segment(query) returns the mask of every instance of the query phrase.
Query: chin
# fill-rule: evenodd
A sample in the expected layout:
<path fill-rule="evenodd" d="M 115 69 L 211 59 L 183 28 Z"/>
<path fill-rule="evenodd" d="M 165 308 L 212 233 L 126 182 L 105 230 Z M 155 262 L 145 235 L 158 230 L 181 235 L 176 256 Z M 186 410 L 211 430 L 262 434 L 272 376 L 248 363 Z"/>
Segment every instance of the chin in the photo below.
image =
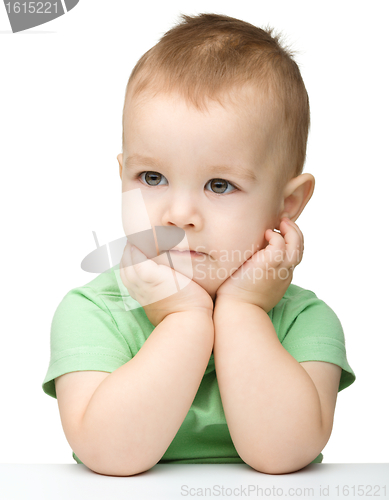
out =
<path fill-rule="evenodd" d="M 216 291 L 219 286 L 219 283 L 215 283 L 215 281 L 212 281 L 208 279 L 196 279 L 196 276 L 191 279 L 195 282 L 205 290 L 211 297 L 215 302 L 216 295 Z"/>

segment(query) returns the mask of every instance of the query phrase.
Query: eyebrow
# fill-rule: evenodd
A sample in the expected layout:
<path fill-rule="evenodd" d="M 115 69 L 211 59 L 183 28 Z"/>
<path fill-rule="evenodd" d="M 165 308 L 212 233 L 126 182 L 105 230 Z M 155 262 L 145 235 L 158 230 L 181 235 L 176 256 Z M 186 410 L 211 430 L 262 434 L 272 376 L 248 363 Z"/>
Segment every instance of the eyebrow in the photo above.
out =
<path fill-rule="evenodd" d="M 230 165 L 212 165 L 207 167 L 207 172 L 212 174 L 233 175 L 252 181 L 256 181 L 257 179 L 256 175 L 252 170 L 239 165 L 234 166 Z M 164 168 L 162 162 L 158 159 L 137 154 L 134 154 L 126 158 L 125 167 L 128 169 L 136 165 L 141 165 L 155 168 L 160 169 Z"/>

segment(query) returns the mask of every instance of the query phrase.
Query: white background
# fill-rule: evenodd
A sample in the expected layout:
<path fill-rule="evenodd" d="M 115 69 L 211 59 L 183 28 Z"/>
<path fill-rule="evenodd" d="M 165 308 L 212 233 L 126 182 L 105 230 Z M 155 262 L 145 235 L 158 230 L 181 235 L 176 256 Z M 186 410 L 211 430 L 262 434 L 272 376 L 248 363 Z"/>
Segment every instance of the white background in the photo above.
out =
<path fill-rule="evenodd" d="M 5 9 L 0 7 L 0 48 L 1 54 L 0 109 L 1 219 L 2 305 L 0 378 L 2 402 L 0 463 L 75 463 L 61 426 L 57 402 L 45 394 L 41 387 L 50 358 L 50 329 L 53 313 L 67 291 L 90 281 L 96 276 L 80 270 L 81 259 L 95 248 L 92 232 L 96 230 L 100 245 L 122 236 L 121 215 L 121 186 L 116 156 L 121 150 L 121 118 L 126 82 L 135 63 L 178 19 L 180 13 L 217 12 L 242 19 L 262 27 L 269 25 L 284 33 L 284 41 L 299 52 L 296 57 L 310 97 L 312 123 L 305 169 L 316 177 L 316 192 L 297 222 L 305 236 L 305 257 L 295 272 L 293 283 L 313 291 L 336 312 L 344 328 L 348 361 L 357 375 L 356 383 L 339 393 L 332 436 L 323 452 L 325 463 L 389 462 L 388 403 L 388 250 L 387 223 L 388 139 L 387 2 L 325 1 L 220 1 L 216 0 L 135 2 L 122 0 L 82 0 L 73 10 L 58 19 L 25 32 L 12 35 Z"/>

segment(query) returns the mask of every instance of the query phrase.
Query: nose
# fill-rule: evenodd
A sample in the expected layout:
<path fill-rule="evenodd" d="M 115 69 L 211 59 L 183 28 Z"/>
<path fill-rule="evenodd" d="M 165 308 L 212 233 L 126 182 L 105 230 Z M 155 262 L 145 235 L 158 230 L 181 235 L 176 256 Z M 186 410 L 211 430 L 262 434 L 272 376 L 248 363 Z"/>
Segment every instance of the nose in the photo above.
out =
<path fill-rule="evenodd" d="M 172 198 L 168 201 L 161 220 L 163 225 L 173 225 L 184 229 L 191 228 L 196 230 L 200 230 L 202 226 L 202 218 L 199 205 L 190 195 L 186 194 Z"/>

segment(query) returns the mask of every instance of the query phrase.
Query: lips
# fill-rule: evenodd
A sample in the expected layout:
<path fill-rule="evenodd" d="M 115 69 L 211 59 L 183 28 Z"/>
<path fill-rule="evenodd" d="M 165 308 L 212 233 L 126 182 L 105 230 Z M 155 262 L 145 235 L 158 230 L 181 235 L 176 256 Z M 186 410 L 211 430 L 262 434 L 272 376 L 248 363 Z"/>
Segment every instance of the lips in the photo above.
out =
<path fill-rule="evenodd" d="M 187 250 L 181 251 L 172 249 L 171 251 L 181 254 L 200 255 L 205 255 L 205 254 L 200 252 L 196 252 L 192 250 Z"/>
<path fill-rule="evenodd" d="M 194 250 L 186 248 L 180 248 L 174 247 L 176 248 L 172 248 L 171 251 L 177 251 L 182 253 L 186 252 L 186 253 L 190 252 L 194 254 L 205 255 L 205 253 L 203 252 L 198 252 Z"/>

